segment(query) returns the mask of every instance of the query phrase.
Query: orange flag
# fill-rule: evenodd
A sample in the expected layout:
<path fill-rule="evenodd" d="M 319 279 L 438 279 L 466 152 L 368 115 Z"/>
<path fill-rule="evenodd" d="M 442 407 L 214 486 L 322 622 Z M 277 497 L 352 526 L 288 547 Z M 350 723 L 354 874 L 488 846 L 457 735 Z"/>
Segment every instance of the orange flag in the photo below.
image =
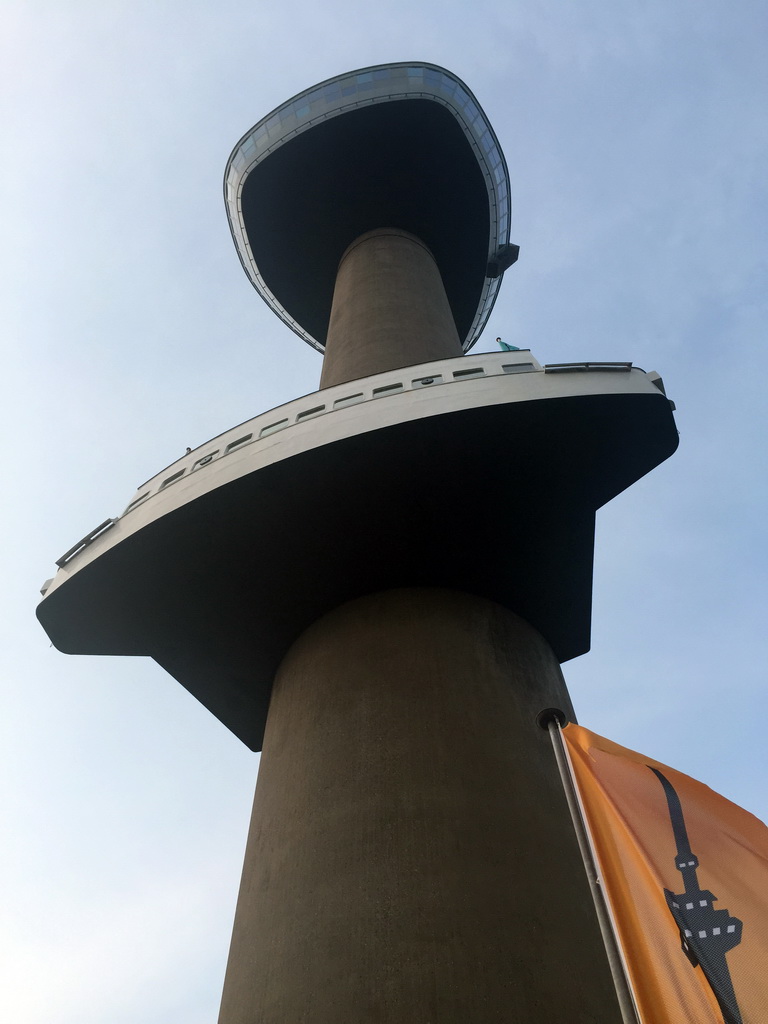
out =
<path fill-rule="evenodd" d="M 571 723 L 562 732 L 640 1019 L 643 1024 L 766 1024 L 768 1020 L 768 828 L 755 817 L 688 776 L 616 744 Z"/>

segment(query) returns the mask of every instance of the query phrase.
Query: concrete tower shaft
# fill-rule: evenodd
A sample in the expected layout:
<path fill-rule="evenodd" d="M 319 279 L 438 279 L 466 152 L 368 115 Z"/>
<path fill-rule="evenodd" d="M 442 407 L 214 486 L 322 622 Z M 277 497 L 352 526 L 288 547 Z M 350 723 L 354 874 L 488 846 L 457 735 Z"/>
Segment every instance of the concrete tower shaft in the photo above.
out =
<path fill-rule="evenodd" d="M 338 1024 L 343 1021 L 380 1024 L 531 1024 L 617 1023 L 617 1001 L 549 738 L 536 724 L 536 713 L 553 704 L 572 714 L 559 666 L 544 640 L 516 615 L 486 600 L 451 591 L 413 589 L 371 595 L 338 608 L 310 627 L 288 651 L 275 680 L 222 1002 L 220 1024 Z"/>
<path fill-rule="evenodd" d="M 320 384 L 322 388 L 408 365 L 462 355 L 461 344 L 436 261 L 427 246 L 412 234 L 396 229 L 380 229 L 362 235 L 351 244 L 342 257 L 336 279 Z"/>

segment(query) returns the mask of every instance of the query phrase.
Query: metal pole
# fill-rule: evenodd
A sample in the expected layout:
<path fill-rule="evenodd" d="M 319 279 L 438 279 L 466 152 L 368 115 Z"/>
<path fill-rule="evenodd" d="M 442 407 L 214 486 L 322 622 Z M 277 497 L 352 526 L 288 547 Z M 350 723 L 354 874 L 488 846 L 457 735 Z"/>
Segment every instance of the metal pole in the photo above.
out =
<path fill-rule="evenodd" d="M 624 1024 L 642 1024 L 629 981 L 626 963 L 617 937 L 612 914 L 605 894 L 597 864 L 597 859 L 587 824 L 579 792 L 575 782 L 568 752 L 562 737 L 561 721 L 562 713 L 553 709 L 548 715 L 545 711 L 539 718 L 540 724 L 548 729 L 560 775 L 594 902 L 597 916 Z"/>

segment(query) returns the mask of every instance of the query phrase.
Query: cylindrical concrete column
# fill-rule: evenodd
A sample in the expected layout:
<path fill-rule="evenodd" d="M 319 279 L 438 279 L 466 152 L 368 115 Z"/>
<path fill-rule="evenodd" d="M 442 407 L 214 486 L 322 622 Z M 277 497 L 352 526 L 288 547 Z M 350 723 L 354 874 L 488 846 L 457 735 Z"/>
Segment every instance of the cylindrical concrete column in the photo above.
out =
<path fill-rule="evenodd" d="M 320 383 L 322 388 L 387 370 L 436 359 L 462 355 L 462 349 L 438 267 L 429 249 L 414 235 L 395 229 L 381 229 L 363 234 L 348 247 L 339 263 Z"/>
<path fill-rule="evenodd" d="M 559 665 L 542 637 L 514 614 L 484 599 L 445 590 L 395 590 L 365 597 L 334 610 L 298 638 L 280 668 L 272 697 L 219 1024 L 616 1024 L 621 1020 L 587 882 L 548 734 L 536 725 L 537 712 L 556 705 L 571 713 Z"/>

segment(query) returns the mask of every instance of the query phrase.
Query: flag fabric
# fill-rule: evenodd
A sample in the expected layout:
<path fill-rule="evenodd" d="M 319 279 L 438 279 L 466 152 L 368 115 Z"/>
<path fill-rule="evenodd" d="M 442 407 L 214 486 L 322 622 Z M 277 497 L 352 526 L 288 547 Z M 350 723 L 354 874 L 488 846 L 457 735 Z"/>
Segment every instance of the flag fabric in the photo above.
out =
<path fill-rule="evenodd" d="M 620 946 L 641 1024 L 766 1024 L 768 1020 L 768 828 L 755 817 L 692 778 L 570 723 L 562 734 Z"/>

